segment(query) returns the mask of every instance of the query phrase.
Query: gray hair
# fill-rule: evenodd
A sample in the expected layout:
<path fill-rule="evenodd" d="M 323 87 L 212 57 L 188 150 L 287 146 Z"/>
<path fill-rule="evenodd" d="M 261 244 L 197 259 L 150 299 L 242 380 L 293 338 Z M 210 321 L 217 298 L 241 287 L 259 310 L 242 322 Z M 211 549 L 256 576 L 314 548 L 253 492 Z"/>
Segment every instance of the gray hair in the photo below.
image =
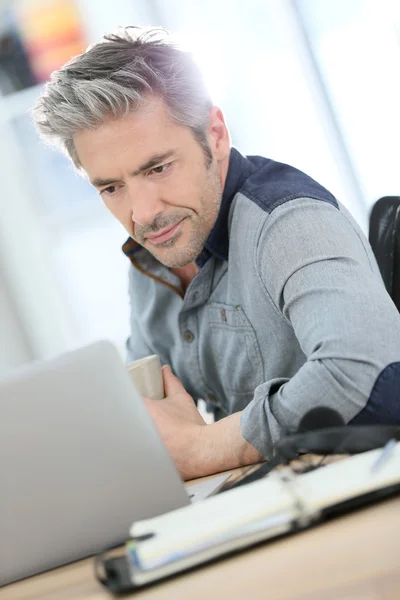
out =
<path fill-rule="evenodd" d="M 126 27 L 113 34 L 106 35 L 102 41 L 89 47 L 86 52 L 73 58 L 60 69 L 53 73 L 42 94 L 32 110 L 32 115 L 41 136 L 46 142 L 59 146 L 68 154 L 79 171 L 81 166 L 74 144 L 73 137 L 80 130 L 96 128 L 107 118 L 118 118 L 138 109 L 150 95 L 157 95 L 164 101 L 171 119 L 181 125 L 189 127 L 204 151 L 207 165 L 211 163 L 212 157 L 206 134 L 209 115 L 212 103 L 199 70 L 191 54 L 177 47 L 168 37 L 168 33 L 161 29 L 147 29 L 136 27 Z"/>

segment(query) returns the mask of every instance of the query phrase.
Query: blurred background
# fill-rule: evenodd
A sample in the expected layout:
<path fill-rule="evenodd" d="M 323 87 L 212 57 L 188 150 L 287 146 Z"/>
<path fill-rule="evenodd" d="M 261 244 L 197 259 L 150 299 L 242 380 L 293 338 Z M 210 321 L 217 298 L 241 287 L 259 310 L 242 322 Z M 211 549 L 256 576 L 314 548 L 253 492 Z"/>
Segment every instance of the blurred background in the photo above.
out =
<path fill-rule="evenodd" d="M 367 234 L 370 208 L 381 195 L 400 195 L 399 143 L 400 139 L 400 0 L 194 0 L 0 0 L 0 327 L 0 374 L 20 364 L 48 357 L 102 338 L 112 339 L 124 353 L 124 342 L 129 333 L 129 306 L 127 290 L 128 261 L 119 249 L 127 235 L 105 210 L 96 192 L 77 174 L 64 156 L 40 143 L 28 113 L 52 71 L 118 25 L 161 25 L 176 34 L 194 53 L 202 69 L 214 102 L 224 110 L 235 146 L 244 154 L 259 154 L 297 166 L 328 188 L 348 207 Z"/>

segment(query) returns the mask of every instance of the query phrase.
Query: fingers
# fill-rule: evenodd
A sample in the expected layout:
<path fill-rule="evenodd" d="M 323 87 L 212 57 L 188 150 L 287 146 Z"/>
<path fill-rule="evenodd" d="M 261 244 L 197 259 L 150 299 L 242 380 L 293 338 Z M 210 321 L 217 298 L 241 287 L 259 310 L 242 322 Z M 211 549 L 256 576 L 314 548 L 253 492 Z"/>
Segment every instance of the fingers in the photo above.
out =
<path fill-rule="evenodd" d="M 162 367 L 165 396 L 168 396 L 173 394 L 182 393 L 187 393 L 184 387 L 180 381 L 173 373 L 169 364 Z"/>

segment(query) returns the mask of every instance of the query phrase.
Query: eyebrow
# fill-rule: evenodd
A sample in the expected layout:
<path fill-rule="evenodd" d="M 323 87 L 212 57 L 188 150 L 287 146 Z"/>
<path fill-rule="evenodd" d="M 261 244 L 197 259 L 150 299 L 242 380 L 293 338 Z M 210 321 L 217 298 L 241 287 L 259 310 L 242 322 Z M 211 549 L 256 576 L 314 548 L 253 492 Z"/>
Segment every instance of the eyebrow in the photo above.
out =
<path fill-rule="evenodd" d="M 176 152 L 175 148 L 174 150 L 170 150 L 164 153 L 154 155 L 130 175 L 134 177 L 158 165 L 167 159 L 172 157 Z M 109 185 L 115 183 L 115 181 L 118 181 L 118 178 L 108 179 L 94 178 L 91 182 L 93 186 L 97 187 L 101 187 Z"/>

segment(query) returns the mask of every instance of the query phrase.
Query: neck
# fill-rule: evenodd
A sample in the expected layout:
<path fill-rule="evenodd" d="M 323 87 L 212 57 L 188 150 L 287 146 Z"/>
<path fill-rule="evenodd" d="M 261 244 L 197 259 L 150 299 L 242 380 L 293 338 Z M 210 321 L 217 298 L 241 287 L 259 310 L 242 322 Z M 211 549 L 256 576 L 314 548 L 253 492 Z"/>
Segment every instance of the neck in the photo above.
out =
<path fill-rule="evenodd" d="M 177 268 L 171 268 L 172 272 L 177 275 L 181 282 L 183 287 L 184 292 L 187 288 L 192 280 L 198 272 L 199 270 L 195 262 L 193 262 L 183 267 Z"/>

